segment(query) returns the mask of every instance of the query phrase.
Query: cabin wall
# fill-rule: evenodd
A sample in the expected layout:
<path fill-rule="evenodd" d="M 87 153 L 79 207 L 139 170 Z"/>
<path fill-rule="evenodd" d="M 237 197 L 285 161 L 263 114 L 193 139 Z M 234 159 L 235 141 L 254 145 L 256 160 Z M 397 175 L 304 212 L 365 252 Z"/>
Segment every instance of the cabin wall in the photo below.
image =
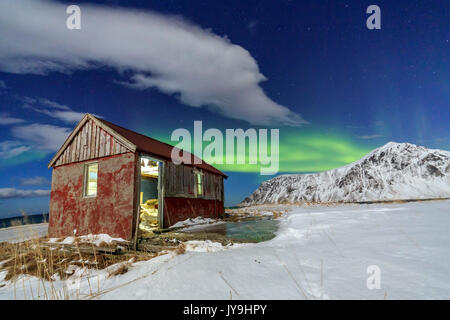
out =
<path fill-rule="evenodd" d="M 137 159 L 135 153 L 130 152 L 103 158 L 93 161 L 87 161 L 58 166 L 53 169 L 51 198 L 50 202 L 49 237 L 59 237 L 72 236 L 75 229 L 77 235 L 95 234 L 106 233 L 113 237 L 120 237 L 126 240 L 132 240 L 134 229 L 133 225 L 135 209 L 136 167 Z M 85 163 L 98 162 L 97 197 L 84 197 L 83 187 L 84 183 Z"/>
<path fill-rule="evenodd" d="M 164 229 L 180 221 L 183 221 L 189 218 L 200 217 L 218 219 L 224 215 L 224 204 L 222 201 L 214 200 L 210 200 L 199 198 L 168 197 L 164 197 Z"/>
<path fill-rule="evenodd" d="M 89 119 L 82 127 L 77 134 L 55 162 L 55 166 L 57 166 L 99 158 L 111 156 L 126 153 L 130 151 L 125 147 L 115 138 L 98 125 L 93 120 Z"/>
<path fill-rule="evenodd" d="M 164 166 L 164 174 L 163 178 L 164 182 L 164 229 L 180 221 L 201 216 L 207 218 L 218 218 L 224 215 L 223 182 L 223 177 L 203 170 L 203 195 L 197 196 L 195 191 L 196 189 L 194 167 L 183 165 L 176 165 L 170 162 L 166 162 Z"/>

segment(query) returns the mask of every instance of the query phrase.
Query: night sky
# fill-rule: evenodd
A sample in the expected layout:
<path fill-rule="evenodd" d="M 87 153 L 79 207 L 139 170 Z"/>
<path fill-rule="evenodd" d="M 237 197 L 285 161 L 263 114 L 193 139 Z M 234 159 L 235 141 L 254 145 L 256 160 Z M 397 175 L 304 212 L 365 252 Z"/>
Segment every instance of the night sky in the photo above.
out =
<path fill-rule="evenodd" d="M 0 218 L 18 215 L 23 211 L 29 214 L 48 212 L 51 170 L 47 169 L 48 162 L 84 113 L 88 112 L 135 131 L 169 142 L 172 131 L 177 128 L 193 129 L 193 120 L 203 120 L 203 128 L 280 128 L 280 173 L 314 172 L 336 168 L 357 160 L 369 151 L 390 141 L 413 143 L 431 148 L 450 149 L 449 123 L 450 109 L 450 7 L 448 1 L 200 1 L 74 1 L 70 2 L 1 0 L 0 10 Z M 217 165 L 230 176 L 225 183 L 226 206 L 234 205 L 253 192 L 261 182 L 274 176 L 261 176 L 257 167 Z M 81 30 L 67 30 L 65 9 L 70 3 L 81 7 Z M 366 9 L 371 3 L 381 7 L 381 30 L 368 30 Z"/>

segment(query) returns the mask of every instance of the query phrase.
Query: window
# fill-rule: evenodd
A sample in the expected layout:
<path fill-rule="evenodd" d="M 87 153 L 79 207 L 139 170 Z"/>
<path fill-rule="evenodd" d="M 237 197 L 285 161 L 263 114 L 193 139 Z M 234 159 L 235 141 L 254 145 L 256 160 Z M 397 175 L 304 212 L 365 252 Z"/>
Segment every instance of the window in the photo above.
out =
<path fill-rule="evenodd" d="M 195 171 L 195 175 L 196 191 L 197 196 L 202 196 L 203 194 L 203 174 L 201 172 Z"/>
<path fill-rule="evenodd" d="M 98 167 L 98 163 L 90 163 L 92 164 L 87 164 L 85 167 L 85 185 L 84 196 L 91 197 L 95 197 L 97 194 L 97 189 Z"/>

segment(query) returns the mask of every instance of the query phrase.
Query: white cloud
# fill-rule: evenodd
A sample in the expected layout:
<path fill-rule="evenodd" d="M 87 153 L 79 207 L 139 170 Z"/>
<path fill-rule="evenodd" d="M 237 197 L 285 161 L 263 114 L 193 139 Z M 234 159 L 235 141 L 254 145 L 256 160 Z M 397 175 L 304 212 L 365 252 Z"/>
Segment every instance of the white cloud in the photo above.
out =
<path fill-rule="evenodd" d="M 72 129 L 67 128 L 44 124 L 38 124 L 36 123 L 34 124 L 17 126 L 12 128 L 11 132 L 14 137 L 22 140 L 31 145 L 36 149 L 42 151 L 53 152 L 59 149 L 66 139 L 70 133 Z"/>
<path fill-rule="evenodd" d="M 0 158 L 2 159 L 6 159 L 14 157 L 19 155 L 31 149 L 31 148 L 18 141 L 2 141 L 4 142 L 0 142 Z"/>
<path fill-rule="evenodd" d="M 374 134 L 372 135 L 366 135 L 358 136 L 358 138 L 363 139 L 372 139 L 384 137 L 383 135 L 378 134 Z"/>
<path fill-rule="evenodd" d="M 32 197 L 36 197 L 49 196 L 50 194 L 50 190 L 22 190 L 14 188 L 0 188 L 0 199 L 22 198 Z"/>
<path fill-rule="evenodd" d="M 43 105 L 51 108 L 65 110 L 71 110 L 69 109 L 71 108 L 66 105 L 62 105 L 54 101 L 48 100 L 50 99 L 42 98 L 38 98 L 39 102 Z"/>
<path fill-rule="evenodd" d="M 11 117 L 10 116 L 8 113 L 0 113 L 0 125 L 8 125 L 22 123 L 26 121 L 24 120 L 19 118 Z"/>
<path fill-rule="evenodd" d="M 19 99 L 23 102 L 23 108 L 30 109 L 36 112 L 41 113 L 46 115 L 57 119 L 67 123 L 76 123 L 80 121 L 83 117 L 85 113 L 73 111 L 68 105 L 63 105 L 45 98 L 40 98 L 36 99 L 28 97 L 24 97 Z M 40 107 L 36 107 L 37 104 Z"/>
<path fill-rule="evenodd" d="M 38 186 L 49 185 L 50 183 L 50 182 L 47 178 L 40 176 L 34 176 L 36 177 L 25 178 L 21 179 L 21 185 L 24 186 Z"/>
<path fill-rule="evenodd" d="M 81 30 L 68 30 L 65 25 L 65 5 L 53 2 L 40 0 L 17 0 L 13 1 L 0 1 L 0 70 L 7 72 L 43 74 L 50 72 L 69 72 L 76 70 L 100 67 L 105 65 L 115 68 L 119 71 L 132 71 L 131 79 L 122 82 L 132 87 L 141 89 L 156 88 L 168 94 L 174 94 L 184 103 L 193 107 L 208 106 L 228 117 L 247 121 L 252 124 L 263 125 L 281 124 L 294 126 L 307 123 L 300 115 L 273 101 L 266 95 L 258 84 L 266 78 L 259 70 L 257 63 L 247 50 L 230 42 L 227 38 L 218 36 L 178 17 L 160 15 L 152 12 L 85 4 L 81 4 Z"/>
<path fill-rule="evenodd" d="M 63 111 L 55 110 L 41 109 L 33 108 L 34 111 L 45 114 L 49 116 L 63 121 L 67 123 L 76 123 L 80 121 L 83 117 L 84 113 L 72 111 Z"/>

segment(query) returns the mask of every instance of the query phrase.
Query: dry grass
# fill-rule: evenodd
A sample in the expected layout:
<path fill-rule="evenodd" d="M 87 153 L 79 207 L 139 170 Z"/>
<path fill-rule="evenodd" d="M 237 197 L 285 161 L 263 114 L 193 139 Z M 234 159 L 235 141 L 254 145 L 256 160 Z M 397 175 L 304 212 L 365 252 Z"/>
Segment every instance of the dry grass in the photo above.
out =
<path fill-rule="evenodd" d="M 123 264 L 119 266 L 119 267 L 108 273 L 110 277 L 115 276 L 121 275 L 127 273 L 129 270 L 129 265 L 127 264 Z"/>
<path fill-rule="evenodd" d="M 177 247 L 174 251 L 178 254 L 184 254 L 186 251 L 186 247 L 184 243 L 181 243 L 181 244 L 177 246 Z"/>
<path fill-rule="evenodd" d="M 77 266 L 85 268 L 101 270 L 118 263 L 128 261 L 133 258 L 136 261 L 144 261 L 153 258 L 155 254 L 146 253 L 130 252 L 119 254 L 102 253 L 96 252 L 93 247 L 92 253 L 82 252 L 76 242 L 72 249 L 57 247 L 51 247 L 44 245 L 46 238 L 38 238 L 17 243 L 12 243 L 4 242 L 0 243 L 0 271 L 6 271 L 5 281 L 14 280 L 20 275 L 28 275 L 37 277 L 48 281 L 52 281 L 58 278 L 65 280 L 73 274 L 73 266 Z M 122 268 L 119 274 L 125 273 L 129 269 Z"/>
<path fill-rule="evenodd" d="M 253 207 L 248 207 L 233 209 L 225 209 L 226 216 L 224 220 L 233 222 L 237 222 L 256 217 L 261 217 L 266 216 L 268 212 L 272 213 L 272 218 L 275 219 L 282 217 L 288 210 L 286 209 L 278 209 L 270 208 L 262 206 L 261 207 L 257 206 L 251 206 Z"/>

